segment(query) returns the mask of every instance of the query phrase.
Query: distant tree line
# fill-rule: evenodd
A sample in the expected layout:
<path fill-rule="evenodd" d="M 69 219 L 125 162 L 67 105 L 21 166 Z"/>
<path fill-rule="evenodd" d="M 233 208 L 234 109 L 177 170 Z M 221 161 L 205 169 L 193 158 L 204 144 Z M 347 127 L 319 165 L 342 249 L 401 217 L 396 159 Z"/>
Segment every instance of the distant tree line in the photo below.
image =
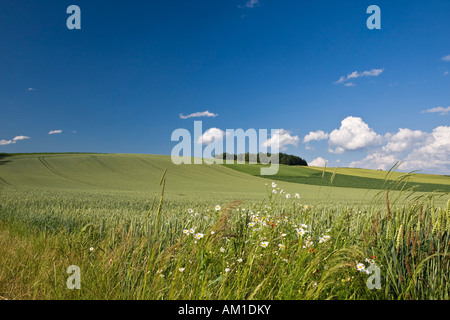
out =
<path fill-rule="evenodd" d="M 238 160 L 248 162 L 251 160 L 255 161 L 260 164 L 261 162 L 261 157 L 265 158 L 271 156 L 270 152 L 269 154 L 260 153 L 256 154 L 252 154 L 248 153 L 242 154 L 238 154 L 238 155 L 226 153 L 218 154 L 214 156 L 216 159 L 231 160 L 237 161 Z M 308 166 L 307 161 L 300 157 L 283 153 L 279 153 L 279 164 L 294 166 L 298 165 L 299 166 Z M 262 163 L 267 162 L 263 160 Z"/>

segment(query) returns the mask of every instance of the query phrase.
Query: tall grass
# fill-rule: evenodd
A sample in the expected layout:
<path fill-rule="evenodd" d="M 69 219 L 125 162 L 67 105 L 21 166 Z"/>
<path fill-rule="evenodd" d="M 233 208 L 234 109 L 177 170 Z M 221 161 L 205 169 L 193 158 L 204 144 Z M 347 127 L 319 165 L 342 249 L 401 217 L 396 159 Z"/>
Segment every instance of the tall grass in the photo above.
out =
<path fill-rule="evenodd" d="M 222 203 L 196 199 L 190 204 L 164 198 L 166 179 L 164 174 L 160 182 L 160 193 L 149 199 L 124 195 L 90 194 L 80 196 L 5 188 L 1 190 L 0 219 L 0 297 L 8 299 L 448 299 L 450 288 L 450 200 L 445 207 L 436 207 L 432 197 L 399 197 L 385 189 L 370 205 L 357 207 L 345 206 L 312 206 L 295 197 L 282 192 L 282 186 L 268 187 L 266 199 L 259 203 L 245 203 L 238 201 Z M 356 269 L 358 263 L 377 265 L 381 271 L 381 290 L 369 289 L 366 285 L 369 275 Z M 81 270 L 81 290 L 68 290 L 66 268 L 77 264 Z"/>

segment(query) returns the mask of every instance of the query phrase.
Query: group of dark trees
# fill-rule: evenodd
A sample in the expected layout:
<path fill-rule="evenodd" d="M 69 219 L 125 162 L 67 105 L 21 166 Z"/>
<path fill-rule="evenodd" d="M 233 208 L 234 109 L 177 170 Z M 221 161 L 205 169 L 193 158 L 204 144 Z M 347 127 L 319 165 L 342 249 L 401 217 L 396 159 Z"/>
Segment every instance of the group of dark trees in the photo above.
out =
<path fill-rule="evenodd" d="M 228 160 L 233 160 L 237 161 L 238 160 L 248 162 L 252 159 L 252 160 L 256 159 L 256 163 L 265 163 L 268 161 L 264 161 L 264 158 L 272 156 L 269 154 L 259 153 L 257 154 L 252 154 L 248 153 L 235 155 L 234 154 L 224 153 L 215 155 L 215 158 L 219 159 Z M 303 166 L 308 166 L 307 161 L 299 157 L 294 155 L 290 155 L 283 153 L 278 153 L 279 160 L 279 164 L 282 164 L 294 166 L 296 165 Z M 261 162 L 261 156 L 263 159 Z"/>

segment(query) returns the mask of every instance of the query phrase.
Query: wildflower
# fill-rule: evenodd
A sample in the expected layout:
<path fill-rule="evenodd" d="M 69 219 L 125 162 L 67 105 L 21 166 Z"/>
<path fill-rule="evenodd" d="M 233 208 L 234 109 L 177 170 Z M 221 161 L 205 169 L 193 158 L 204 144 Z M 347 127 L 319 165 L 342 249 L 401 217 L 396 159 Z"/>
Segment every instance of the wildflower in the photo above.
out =
<path fill-rule="evenodd" d="M 178 271 L 180 272 L 182 272 L 186 269 L 184 268 L 179 268 Z"/>
<path fill-rule="evenodd" d="M 275 189 L 273 189 L 272 193 L 275 194 L 277 194 L 277 190 Z"/>
<path fill-rule="evenodd" d="M 189 231 L 189 233 L 193 234 L 194 232 L 195 234 L 195 228 L 191 228 Z"/>
<path fill-rule="evenodd" d="M 313 242 L 309 240 L 306 240 L 305 243 L 306 246 L 309 247 L 313 245 Z"/>
<path fill-rule="evenodd" d="M 252 227 L 256 224 L 254 222 L 250 222 L 248 225 L 250 227 Z"/>
<path fill-rule="evenodd" d="M 323 243 L 329 240 L 331 237 L 327 235 L 323 235 L 319 240 L 319 243 Z"/>
<path fill-rule="evenodd" d="M 186 235 L 190 234 L 189 233 L 189 230 L 185 229 L 184 231 L 183 229 L 183 233 Z"/>
<path fill-rule="evenodd" d="M 295 195 L 295 198 L 300 199 L 300 196 L 297 192 Z"/>
<path fill-rule="evenodd" d="M 200 233 L 196 233 L 198 234 L 194 235 L 195 238 L 199 240 L 200 239 L 204 237 L 204 234 Z"/>
<path fill-rule="evenodd" d="M 215 234 L 215 232 L 213 231 L 211 231 L 211 235 Z"/>
<path fill-rule="evenodd" d="M 292 197 L 291 196 L 290 194 L 286 194 L 286 198 L 288 199 Z"/>
<path fill-rule="evenodd" d="M 225 251 L 225 250 L 222 246 L 220 249 L 221 254 L 222 253 L 226 252 Z"/>
<path fill-rule="evenodd" d="M 285 258 L 281 260 L 285 262 L 287 263 L 289 261 Z"/>
<path fill-rule="evenodd" d="M 240 258 L 236 260 L 240 263 L 244 262 L 243 261 L 243 260 L 244 259 Z"/>
<path fill-rule="evenodd" d="M 365 265 L 362 263 L 358 263 L 356 266 L 357 270 L 361 272 L 361 271 L 365 271 Z"/>
<path fill-rule="evenodd" d="M 281 244 L 278 245 L 278 246 L 280 250 L 284 249 L 285 247 L 285 245 Z"/>
<path fill-rule="evenodd" d="M 230 270 L 230 268 L 225 268 L 225 272 L 228 273 Z"/>
<path fill-rule="evenodd" d="M 298 229 L 297 230 L 297 234 L 301 236 L 303 236 L 305 233 L 304 229 L 300 228 Z"/>
<path fill-rule="evenodd" d="M 262 246 L 264 248 L 268 246 L 269 242 L 265 241 L 261 242 L 260 246 L 261 244 L 261 248 Z"/>
<path fill-rule="evenodd" d="M 92 247 L 90 247 L 89 251 L 92 252 L 94 251 L 94 248 Z"/>
<path fill-rule="evenodd" d="M 277 186 L 274 181 L 273 183 L 272 181 L 272 188 L 276 188 Z"/>
<path fill-rule="evenodd" d="M 284 233 L 280 235 L 283 237 L 286 237 L 288 235 Z"/>
<path fill-rule="evenodd" d="M 218 205 L 216 205 L 215 208 L 216 211 L 218 211 L 222 208 Z"/>
<path fill-rule="evenodd" d="M 188 213 L 192 214 L 194 211 L 193 209 L 188 209 Z"/>

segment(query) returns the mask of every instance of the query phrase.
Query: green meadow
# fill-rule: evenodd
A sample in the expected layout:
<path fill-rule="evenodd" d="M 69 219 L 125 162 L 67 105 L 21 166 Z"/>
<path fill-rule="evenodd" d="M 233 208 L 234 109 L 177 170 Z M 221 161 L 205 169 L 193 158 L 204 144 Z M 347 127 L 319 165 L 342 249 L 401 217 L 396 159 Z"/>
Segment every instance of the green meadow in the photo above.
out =
<path fill-rule="evenodd" d="M 450 281 L 450 226 L 450 177 L 341 168 L 281 167 L 276 176 L 260 177 L 258 165 L 174 165 L 169 156 L 124 154 L 17 154 L 0 155 L 0 299 L 445 299 L 449 299 Z M 67 288 L 67 266 L 78 265 L 81 270 L 81 290 Z M 371 264 L 380 268 L 380 289 L 370 289 L 366 284 Z"/>
<path fill-rule="evenodd" d="M 380 189 L 403 190 L 407 189 L 416 191 L 427 192 L 434 192 L 438 191 L 445 192 L 450 192 L 450 176 L 423 174 L 414 174 L 386 171 L 378 171 L 365 169 L 347 168 L 325 168 L 297 166 L 280 165 L 279 172 L 275 175 L 271 176 L 271 179 L 308 185 L 314 185 L 345 188 L 374 189 Z M 251 165 L 225 164 L 225 166 L 235 170 L 255 176 L 260 176 L 260 169 L 264 165 Z"/>

